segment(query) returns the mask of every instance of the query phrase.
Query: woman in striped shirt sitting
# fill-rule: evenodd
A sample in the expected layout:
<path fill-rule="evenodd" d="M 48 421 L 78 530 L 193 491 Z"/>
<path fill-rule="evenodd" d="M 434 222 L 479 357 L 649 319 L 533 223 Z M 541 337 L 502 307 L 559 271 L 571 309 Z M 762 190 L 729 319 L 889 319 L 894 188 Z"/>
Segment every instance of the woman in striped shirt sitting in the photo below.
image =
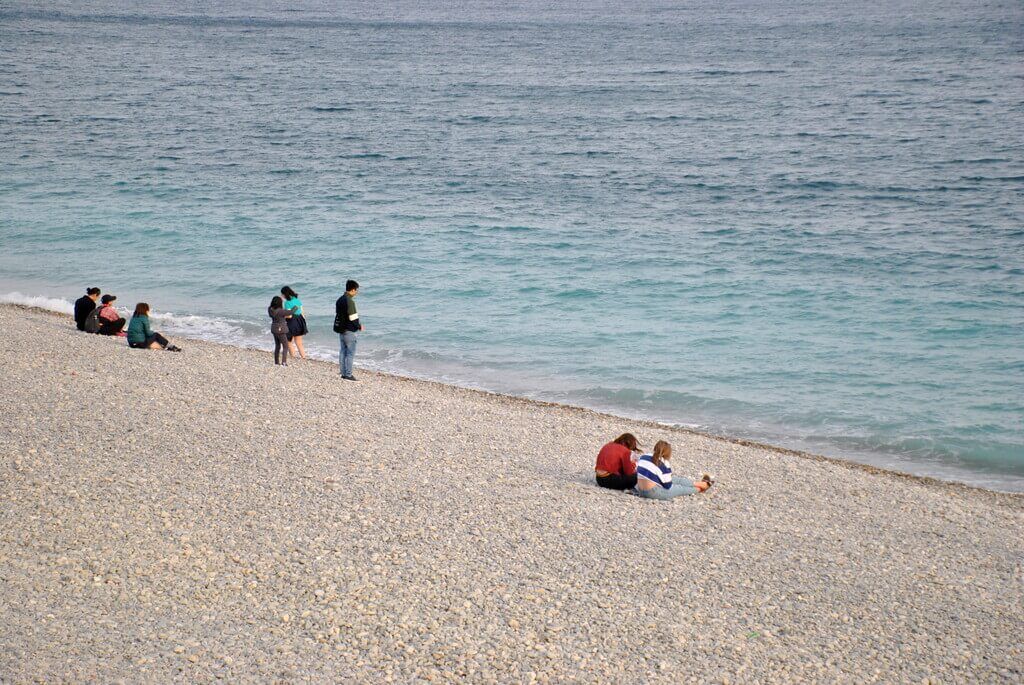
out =
<path fill-rule="evenodd" d="M 669 463 L 671 456 L 671 445 L 664 441 L 659 441 L 654 445 L 653 455 L 643 455 L 637 462 L 637 478 L 636 491 L 642 497 L 664 500 L 668 500 L 681 495 L 690 495 L 706 491 L 714 483 L 706 473 L 701 480 L 695 482 L 682 476 L 674 481 Z"/>

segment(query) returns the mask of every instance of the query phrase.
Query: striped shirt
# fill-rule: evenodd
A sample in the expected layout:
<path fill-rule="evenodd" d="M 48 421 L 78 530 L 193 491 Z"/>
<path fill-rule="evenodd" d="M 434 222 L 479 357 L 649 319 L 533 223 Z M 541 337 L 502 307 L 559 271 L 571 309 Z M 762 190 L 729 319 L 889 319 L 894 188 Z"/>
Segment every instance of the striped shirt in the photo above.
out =
<path fill-rule="evenodd" d="M 667 489 L 671 488 L 672 482 L 671 468 L 668 462 L 663 462 L 660 467 L 654 462 L 652 455 L 642 455 L 637 462 L 637 477 L 642 478 L 652 483 Z"/>

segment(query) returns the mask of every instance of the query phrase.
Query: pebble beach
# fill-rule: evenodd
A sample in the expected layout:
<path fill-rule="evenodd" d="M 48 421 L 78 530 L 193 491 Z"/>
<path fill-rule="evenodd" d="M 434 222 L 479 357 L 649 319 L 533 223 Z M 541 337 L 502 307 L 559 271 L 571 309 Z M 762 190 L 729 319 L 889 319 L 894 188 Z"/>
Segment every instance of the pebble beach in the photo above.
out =
<path fill-rule="evenodd" d="M 182 353 L 130 350 L 122 339 L 78 333 L 69 317 L 0 305 L 4 427 L 0 441 L 0 682 L 163 682 L 780 683 L 805 682 L 1020 683 L 1024 677 L 1024 497 L 949 484 L 587 411 L 359 370 L 360 383 L 342 381 L 336 364 L 297 360 L 276 368 L 268 352 L 184 340 Z M 672 442 L 675 474 L 713 473 L 718 481 L 708 494 L 659 502 L 599 489 L 593 483 L 593 458 L 604 443 L 629 430 L 648 448 L 659 438 Z"/>

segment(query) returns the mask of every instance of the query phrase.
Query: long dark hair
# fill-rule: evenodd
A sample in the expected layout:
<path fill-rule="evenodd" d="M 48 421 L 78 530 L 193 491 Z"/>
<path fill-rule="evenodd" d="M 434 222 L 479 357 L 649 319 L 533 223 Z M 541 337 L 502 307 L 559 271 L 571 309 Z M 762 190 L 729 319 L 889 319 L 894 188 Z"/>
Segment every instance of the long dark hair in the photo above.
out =
<path fill-rule="evenodd" d="M 631 451 L 638 451 L 638 442 L 634 435 L 630 433 L 624 433 L 613 441 L 615 443 L 626 447 Z"/>
<path fill-rule="evenodd" d="M 282 287 L 280 292 L 285 298 L 289 300 L 298 298 L 298 294 L 289 286 Z"/>
<path fill-rule="evenodd" d="M 283 302 L 281 296 L 274 296 L 268 308 L 268 314 L 271 314 L 273 310 L 283 308 Z"/>
<path fill-rule="evenodd" d="M 144 302 L 140 302 L 136 304 L 133 316 L 148 316 L 149 311 L 151 306 Z"/>

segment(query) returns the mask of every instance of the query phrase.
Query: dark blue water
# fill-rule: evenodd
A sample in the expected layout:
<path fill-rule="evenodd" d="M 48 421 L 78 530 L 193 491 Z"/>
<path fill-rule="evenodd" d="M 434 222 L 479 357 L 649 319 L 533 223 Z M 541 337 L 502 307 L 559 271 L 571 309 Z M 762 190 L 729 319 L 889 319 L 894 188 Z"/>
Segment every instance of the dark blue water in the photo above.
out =
<path fill-rule="evenodd" d="M 172 3 L 6 2 L 0 10 L 0 292 L 74 299 L 87 284 L 116 292 L 125 306 L 144 299 L 165 315 L 164 328 L 239 344 L 268 343 L 264 307 L 282 284 L 291 284 L 306 301 L 314 348 L 331 353 L 330 314 L 346 277 L 361 281 L 362 361 L 377 368 L 662 420 L 1001 489 L 1024 490 L 1024 8 L 1019 1 L 885 3 L 856 2 L 523 3 L 343 3 Z"/>

